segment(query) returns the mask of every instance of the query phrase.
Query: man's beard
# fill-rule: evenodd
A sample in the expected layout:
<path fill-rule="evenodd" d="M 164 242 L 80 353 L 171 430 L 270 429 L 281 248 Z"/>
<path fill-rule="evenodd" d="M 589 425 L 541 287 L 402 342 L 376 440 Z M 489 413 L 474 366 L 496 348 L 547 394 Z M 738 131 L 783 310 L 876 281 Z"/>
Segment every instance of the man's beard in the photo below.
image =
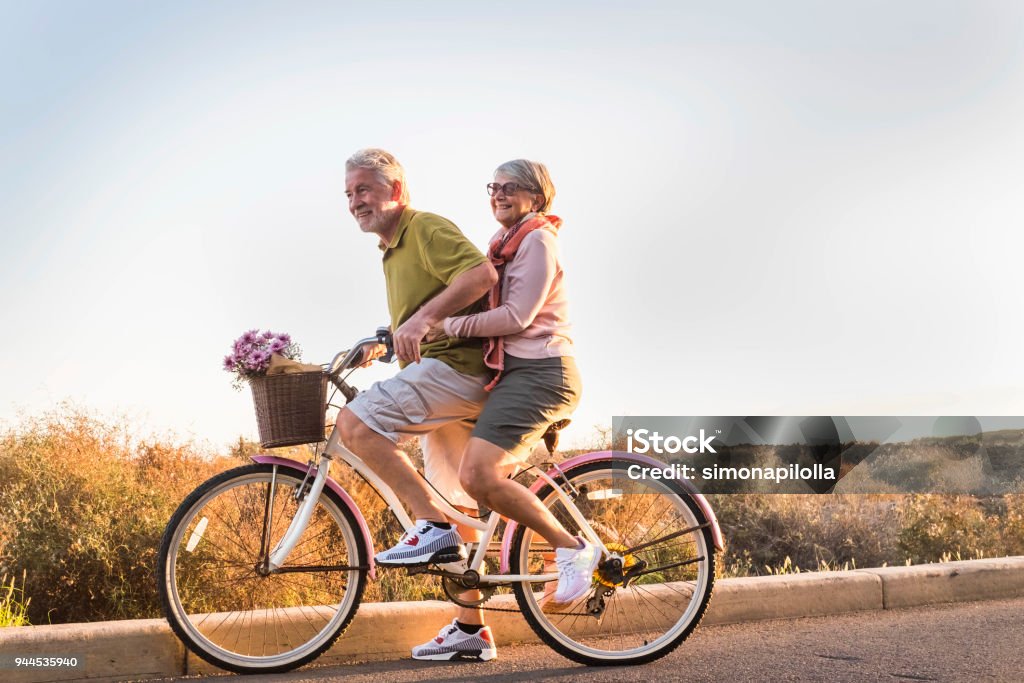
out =
<path fill-rule="evenodd" d="M 396 223 L 403 207 L 399 205 L 391 209 L 386 209 L 372 215 L 368 223 L 364 226 L 360 226 L 363 232 L 379 234 Z"/>

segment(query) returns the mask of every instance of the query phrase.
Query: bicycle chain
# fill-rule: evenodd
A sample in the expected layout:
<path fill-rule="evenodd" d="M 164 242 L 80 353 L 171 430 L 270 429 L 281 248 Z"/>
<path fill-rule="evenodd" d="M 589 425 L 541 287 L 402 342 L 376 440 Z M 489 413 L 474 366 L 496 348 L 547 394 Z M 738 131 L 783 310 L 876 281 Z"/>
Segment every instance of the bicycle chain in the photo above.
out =
<path fill-rule="evenodd" d="M 476 607 L 476 608 L 484 611 L 518 613 L 522 614 L 522 610 L 518 608 L 509 608 L 487 607 L 482 606 L 494 598 L 490 598 Z M 593 616 L 586 612 L 555 612 L 560 616 Z"/>
<path fill-rule="evenodd" d="M 449 597 L 449 601 L 458 606 L 465 607 L 472 609 L 479 609 L 483 611 L 515 613 L 522 613 L 522 609 L 517 608 L 484 607 L 487 603 L 494 599 L 495 595 L 493 594 L 488 599 L 477 605 L 469 606 L 465 605 L 461 605 L 453 600 Z M 593 616 L 588 612 L 557 612 L 557 614 L 567 616 Z"/>

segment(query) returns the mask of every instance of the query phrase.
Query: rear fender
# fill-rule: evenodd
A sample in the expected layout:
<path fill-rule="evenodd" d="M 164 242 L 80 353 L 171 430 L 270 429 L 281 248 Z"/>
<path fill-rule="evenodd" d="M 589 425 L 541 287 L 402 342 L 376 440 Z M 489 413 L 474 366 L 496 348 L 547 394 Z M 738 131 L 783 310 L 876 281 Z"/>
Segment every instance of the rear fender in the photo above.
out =
<path fill-rule="evenodd" d="M 664 463 L 643 455 L 612 451 L 600 451 L 575 456 L 559 464 L 559 468 L 567 474 L 571 468 L 597 461 L 609 460 L 613 457 L 624 460 L 631 460 L 641 465 L 660 468 L 666 467 Z M 677 481 L 689 494 L 710 524 L 713 544 L 716 550 L 720 551 L 724 550 L 724 538 L 716 516 L 707 500 L 689 481 L 682 479 Z M 509 574 L 511 542 L 518 524 L 515 520 L 509 520 L 502 538 L 500 564 L 502 574 Z M 537 477 L 529 489 L 536 494 L 547 483 L 542 479 Z M 560 476 L 558 471 L 553 468 L 546 473 L 555 480 Z"/>
<path fill-rule="evenodd" d="M 352 513 L 356 520 L 363 537 L 368 553 L 367 561 L 369 568 L 369 577 L 375 580 L 374 547 L 373 538 L 366 523 L 365 519 L 358 507 L 346 491 L 332 478 L 328 477 L 325 485 L 335 493 Z M 250 456 L 253 461 L 262 464 L 270 464 L 295 471 L 304 475 L 309 467 L 294 460 L 267 454 Z"/>

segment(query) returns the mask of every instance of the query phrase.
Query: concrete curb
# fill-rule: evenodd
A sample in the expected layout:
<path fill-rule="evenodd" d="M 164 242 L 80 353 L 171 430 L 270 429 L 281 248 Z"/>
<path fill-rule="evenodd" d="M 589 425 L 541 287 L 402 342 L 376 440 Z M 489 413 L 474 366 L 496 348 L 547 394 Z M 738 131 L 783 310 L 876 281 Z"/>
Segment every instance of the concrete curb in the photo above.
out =
<path fill-rule="evenodd" d="M 722 624 L 771 619 L 806 617 L 953 602 L 1024 597 L 1024 556 L 915 566 L 719 580 L 704 624 Z M 85 664 L 77 669 L 25 670 L 6 669 L 3 674 L 4 681 L 31 682 L 81 680 L 102 681 L 133 680 L 221 671 L 186 652 L 163 619 L 9 628 L 0 630 L 0 658 L 8 668 L 13 656 L 78 656 Z M 407 658 L 410 647 L 434 637 L 438 628 L 452 618 L 454 609 L 450 603 L 435 601 L 408 603 L 370 603 L 362 605 L 345 635 L 316 663 L 337 664 L 358 661 Z M 520 614 L 497 612 L 487 615 L 500 644 L 538 641 Z M 515 607 L 513 596 L 499 596 L 494 606 Z"/>

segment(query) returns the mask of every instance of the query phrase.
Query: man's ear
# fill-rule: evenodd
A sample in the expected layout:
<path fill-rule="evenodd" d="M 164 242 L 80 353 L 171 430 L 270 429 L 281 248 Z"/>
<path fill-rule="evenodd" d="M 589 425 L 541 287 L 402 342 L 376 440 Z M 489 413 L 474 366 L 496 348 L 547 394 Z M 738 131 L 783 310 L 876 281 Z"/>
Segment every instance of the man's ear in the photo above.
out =
<path fill-rule="evenodd" d="M 399 201 L 402 195 L 403 186 L 401 181 L 395 180 L 392 184 L 392 190 L 391 201 Z"/>

